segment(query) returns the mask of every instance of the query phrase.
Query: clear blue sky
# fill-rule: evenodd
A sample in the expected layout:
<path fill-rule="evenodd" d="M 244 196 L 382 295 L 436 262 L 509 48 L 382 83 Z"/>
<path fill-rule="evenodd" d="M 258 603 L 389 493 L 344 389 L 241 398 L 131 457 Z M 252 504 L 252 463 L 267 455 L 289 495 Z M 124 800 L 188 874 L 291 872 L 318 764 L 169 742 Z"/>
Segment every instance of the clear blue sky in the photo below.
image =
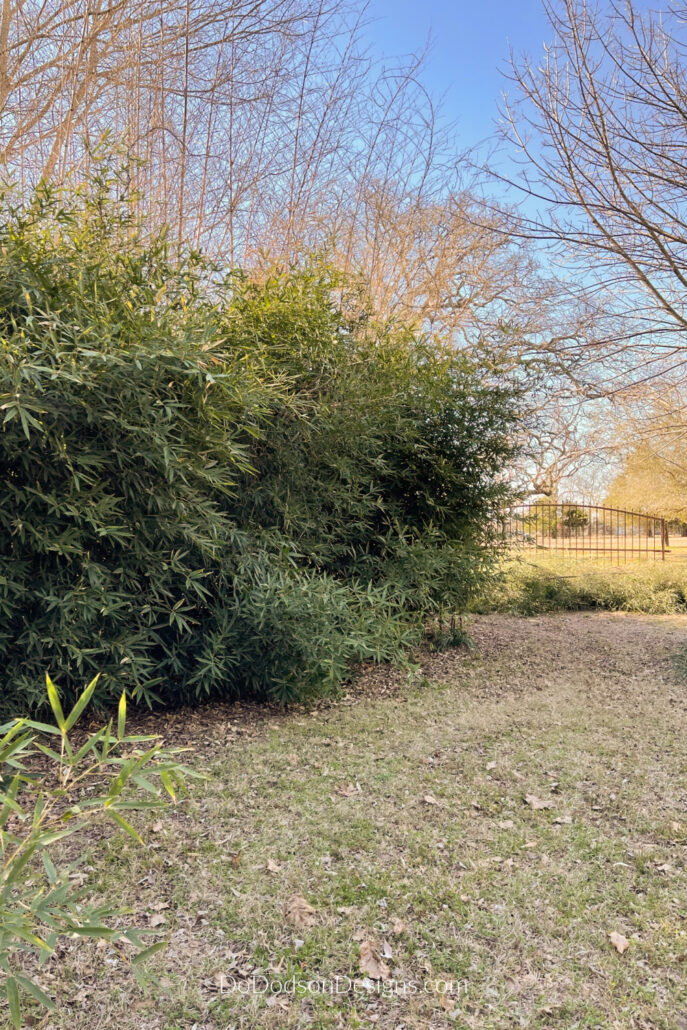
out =
<path fill-rule="evenodd" d="M 551 36 L 540 0 L 371 0 L 368 14 L 372 22 L 368 29 L 368 34 L 375 50 L 382 55 L 391 56 L 421 51 L 429 38 L 431 48 L 425 66 L 423 81 L 434 98 L 444 97 L 443 113 L 451 121 L 457 121 L 457 142 L 461 148 L 475 145 L 492 134 L 501 92 L 509 87 L 499 70 L 507 66 L 510 45 L 517 52 L 525 51 L 535 58 L 543 53 L 543 42 Z"/>

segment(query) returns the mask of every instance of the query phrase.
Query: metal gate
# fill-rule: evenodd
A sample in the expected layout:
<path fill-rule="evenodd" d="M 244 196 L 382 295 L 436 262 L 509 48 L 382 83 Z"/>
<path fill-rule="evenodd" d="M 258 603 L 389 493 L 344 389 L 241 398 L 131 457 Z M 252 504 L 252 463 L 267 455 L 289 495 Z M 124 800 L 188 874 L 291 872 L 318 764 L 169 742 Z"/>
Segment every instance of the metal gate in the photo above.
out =
<path fill-rule="evenodd" d="M 507 514 L 504 525 L 505 543 L 512 548 L 533 550 L 563 557 L 592 557 L 621 564 L 638 560 L 664 561 L 668 542 L 666 519 L 615 508 L 572 502 L 535 502 L 512 507 Z"/>

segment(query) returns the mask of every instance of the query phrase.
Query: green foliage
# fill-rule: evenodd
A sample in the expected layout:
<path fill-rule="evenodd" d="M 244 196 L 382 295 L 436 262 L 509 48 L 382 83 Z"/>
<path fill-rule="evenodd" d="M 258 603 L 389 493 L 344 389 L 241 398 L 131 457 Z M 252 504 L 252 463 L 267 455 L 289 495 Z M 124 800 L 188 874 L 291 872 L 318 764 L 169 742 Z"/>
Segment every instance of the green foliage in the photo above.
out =
<path fill-rule="evenodd" d="M 214 268 L 193 254 L 180 264 L 170 260 L 164 239 L 140 236 L 123 201 L 111 201 L 112 183 L 106 172 L 75 197 L 40 191 L 28 209 L 10 212 L 0 237 L 0 459 L 6 497 L 0 511 L 0 658 L 9 678 L 2 706 L 9 712 L 37 710 L 43 702 L 42 667 L 58 670 L 65 696 L 74 698 L 83 679 L 101 673 L 95 701 L 108 704 L 122 692 L 151 704 L 246 693 L 292 700 L 335 688 L 357 659 L 397 659 L 416 638 L 427 615 L 461 609 L 489 573 L 493 549 L 489 529 L 506 493 L 498 478 L 511 453 L 509 434 L 516 402 L 495 371 L 476 368 L 456 351 L 373 319 L 348 303 L 346 287 L 324 266 L 281 274 L 259 283 Z"/>
<path fill-rule="evenodd" d="M 240 339 L 258 340 L 275 376 L 288 379 L 290 407 L 277 410 L 263 443 L 251 453 L 255 475 L 245 475 L 232 511 L 241 525 L 264 526 L 286 538 L 307 566 L 350 583 L 386 584 L 403 608 L 431 612 L 443 606 L 462 607 L 487 570 L 491 555 L 490 527 L 495 524 L 508 490 L 497 478 L 513 451 L 508 434 L 515 413 L 514 392 L 486 370 L 478 370 L 458 352 L 393 326 L 378 324 L 364 315 L 350 320 L 331 300 L 337 282 L 326 269 L 317 269 L 295 276 L 281 276 L 259 285 L 247 284 L 230 309 L 229 329 Z"/>
<path fill-rule="evenodd" d="M 69 735 L 91 700 L 98 682 L 95 678 L 81 694 L 69 714 L 64 714 L 56 687 L 47 676 L 47 696 L 55 721 L 54 725 L 18 719 L 0 728 L 0 992 L 7 998 L 12 1026 L 21 1027 L 21 993 L 52 1009 L 54 1003 L 17 963 L 22 953 L 34 953 L 40 967 L 55 953 L 59 940 L 66 935 L 102 939 L 135 947 L 131 961 L 135 968 L 165 942 L 146 943 L 143 938 L 149 931 L 108 925 L 127 914 L 119 905 L 94 903 L 89 888 L 74 885 L 85 856 L 72 846 L 70 863 L 58 867 L 53 856 L 63 850 L 65 839 L 81 833 L 94 819 L 105 817 L 142 844 L 142 840 L 130 822 L 131 813 L 164 806 L 166 794 L 173 797 L 188 775 L 197 775 L 178 763 L 176 752 L 164 750 L 156 737 L 126 735 L 126 701 L 122 694 L 115 729 L 112 722 L 74 744 Z"/>
<path fill-rule="evenodd" d="M 509 561 L 502 569 L 500 574 L 480 596 L 476 596 L 471 603 L 471 609 L 476 612 L 498 611 L 526 615 L 560 611 L 592 609 L 651 614 L 675 614 L 687 612 L 687 573 L 680 564 L 646 563 L 639 562 L 618 568 L 576 561 L 542 560 L 536 563 L 522 560 Z"/>
<path fill-rule="evenodd" d="M 569 536 L 589 525 L 589 515 L 584 509 L 568 502 L 559 502 L 539 501 L 528 506 L 526 510 L 516 514 L 516 531 L 524 533 L 533 537 L 542 533 L 553 538 Z"/>
<path fill-rule="evenodd" d="M 562 507 L 562 522 L 563 526 L 569 529 L 574 530 L 580 529 L 586 527 L 589 523 L 589 516 L 585 510 L 574 505 L 563 504 Z"/>

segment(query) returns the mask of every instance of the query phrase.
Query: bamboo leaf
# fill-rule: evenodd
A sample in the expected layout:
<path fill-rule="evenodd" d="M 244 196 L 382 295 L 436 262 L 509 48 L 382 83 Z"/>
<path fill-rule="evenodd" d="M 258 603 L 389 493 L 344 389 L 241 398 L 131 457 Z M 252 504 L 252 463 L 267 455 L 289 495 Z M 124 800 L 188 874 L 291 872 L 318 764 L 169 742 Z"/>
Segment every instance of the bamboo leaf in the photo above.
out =
<path fill-rule="evenodd" d="M 127 705 L 125 692 L 123 692 L 120 698 L 118 708 L 117 733 L 118 739 L 122 739 L 125 735 L 126 717 L 126 711 Z"/>
<path fill-rule="evenodd" d="M 153 955 L 165 949 L 168 945 L 168 941 L 160 941 L 144 949 L 136 954 L 131 960 L 132 965 L 138 965 L 144 962 Z"/>
<path fill-rule="evenodd" d="M 160 778 L 167 792 L 174 801 L 176 801 L 176 794 L 173 781 L 170 773 L 166 771 L 162 771 L 160 774 Z"/>
<path fill-rule="evenodd" d="M 16 979 L 12 976 L 7 976 L 5 982 L 5 991 L 9 1005 L 11 1022 L 17 1030 L 21 1030 L 22 1023 L 19 993 Z"/>
<path fill-rule="evenodd" d="M 134 827 L 115 810 L 112 808 L 108 808 L 107 811 L 109 816 L 130 836 L 141 845 L 143 845 L 143 840 Z"/>
<path fill-rule="evenodd" d="M 48 698 L 58 726 L 63 734 L 66 732 L 66 722 L 57 690 L 48 673 L 46 673 L 46 685 Z"/>
<path fill-rule="evenodd" d="M 19 974 L 15 974 L 15 978 L 23 989 L 27 991 L 32 997 L 50 1011 L 56 1011 L 56 1006 L 52 999 L 33 981 L 27 977 Z"/>
<path fill-rule="evenodd" d="M 76 723 L 90 701 L 92 697 L 99 679 L 99 674 L 97 674 L 84 690 L 75 704 L 65 722 L 64 731 L 68 732 Z"/>

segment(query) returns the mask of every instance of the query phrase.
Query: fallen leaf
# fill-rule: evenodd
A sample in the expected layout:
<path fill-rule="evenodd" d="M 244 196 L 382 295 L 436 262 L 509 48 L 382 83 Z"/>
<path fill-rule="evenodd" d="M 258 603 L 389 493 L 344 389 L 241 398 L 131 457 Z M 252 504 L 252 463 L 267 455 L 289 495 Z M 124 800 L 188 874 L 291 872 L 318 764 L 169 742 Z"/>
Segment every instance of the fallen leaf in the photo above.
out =
<path fill-rule="evenodd" d="M 359 784 L 354 785 L 352 784 L 342 784 L 337 790 L 338 793 L 343 796 L 348 798 L 357 796 L 362 792 Z"/>
<path fill-rule="evenodd" d="M 431 794 L 426 794 L 422 797 L 424 802 L 429 805 L 437 806 L 439 803 L 435 797 Z"/>
<path fill-rule="evenodd" d="M 525 795 L 525 802 L 534 810 L 539 810 L 550 809 L 554 807 L 554 802 L 550 800 L 544 800 L 532 794 Z"/>
<path fill-rule="evenodd" d="M 360 946 L 360 967 L 361 971 L 374 980 L 378 980 L 387 979 L 390 975 L 390 968 L 386 963 L 370 941 L 363 941 Z"/>
<path fill-rule="evenodd" d="M 630 941 L 624 936 L 618 932 L 614 931 L 609 934 L 609 939 L 614 948 L 622 955 L 630 947 Z"/>
<path fill-rule="evenodd" d="M 285 995 L 281 997 L 278 995 L 274 994 L 267 997 L 265 1003 L 268 1008 L 278 1008 L 284 1010 L 288 1009 L 290 1002 L 289 998 Z"/>
<path fill-rule="evenodd" d="M 401 918 L 394 917 L 392 920 L 392 932 L 395 934 L 401 934 L 405 932 L 407 927 L 405 922 Z"/>
<path fill-rule="evenodd" d="M 157 833 L 161 832 L 163 828 L 163 823 L 160 819 L 152 825 L 152 832 Z"/>
<path fill-rule="evenodd" d="M 287 919 L 295 926 L 299 928 L 305 928 L 313 926 L 316 921 L 316 915 L 315 910 L 302 896 L 294 895 L 290 900 L 285 907 L 285 914 Z"/>
<path fill-rule="evenodd" d="M 71 999 L 72 1003 L 82 1003 L 87 1001 L 93 993 L 93 988 L 81 988 Z"/>
<path fill-rule="evenodd" d="M 490 761 L 486 766 L 486 770 L 489 771 L 496 769 L 497 765 L 497 761 Z"/>
<path fill-rule="evenodd" d="M 393 952 L 388 942 L 384 940 L 382 945 L 381 954 L 384 959 L 391 959 L 393 956 Z"/>
<path fill-rule="evenodd" d="M 161 914 L 155 914 L 149 918 L 149 925 L 152 927 L 158 927 L 166 922 L 166 917 Z"/>
<path fill-rule="evenodd" d="M 553 820 L 554 824 L 561 825 L 567 825 L 572 824 L 572 817 L 569 815 L 564 815 L 559 817 L 558 817 Z"/>
<path fill-rule="evenodd" d="M 270 858 L 266 861 L 266 870 L 271 873 L 277 873 L 281 871 L 281 867 L 277 862 Z"/>
<path fill-rule="evenodd" d="M 508 820 L 499 821 L 497 825 L 501 829 L 510 829 L 514 827 L 514 821 L 510 819 L 506 819 Z"/>

